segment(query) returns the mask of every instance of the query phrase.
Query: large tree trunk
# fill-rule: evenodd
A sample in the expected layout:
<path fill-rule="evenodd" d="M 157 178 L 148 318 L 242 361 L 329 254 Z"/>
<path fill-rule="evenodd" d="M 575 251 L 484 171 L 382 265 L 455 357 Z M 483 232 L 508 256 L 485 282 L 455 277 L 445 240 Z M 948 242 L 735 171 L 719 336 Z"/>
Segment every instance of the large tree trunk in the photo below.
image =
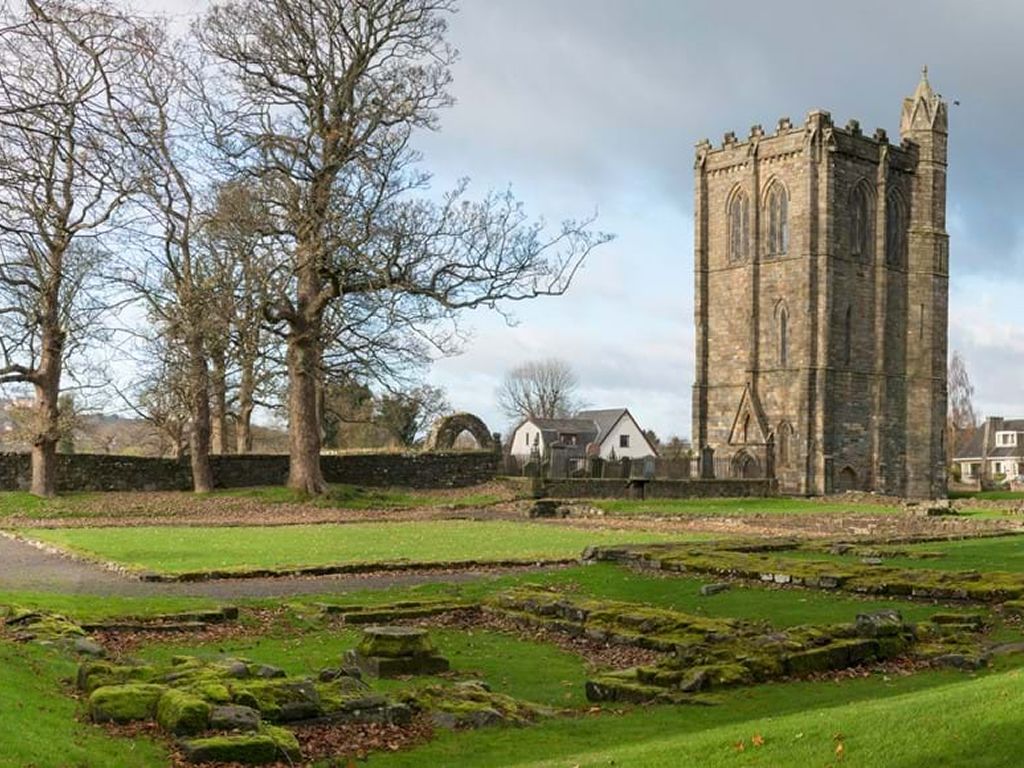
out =
<path fill-rule="evenodd" d="M 224 351 L 217 351 L 211 356 L 212 368 L 210 377 L 212 406 L 212 453 L 222 455 L 228 452 L 228 432 L 226 364 Z"/>
<path fill-rule="evenodd" d="M 59 326 L 56 307 L 59 284 L 56 284 L 51 302 L 43 301 L 50 306 L 44 308 L 45 319 L 42 324 L 41 355 L 34 379 L 35 405 L 35 430 L 31 455 L 32 470 L 31 493 L 39 497 L 50 498 L 56 495 L 56 481 L 57 445 L 60 433 L 59 395 L 64 338 Z"/>
<path fill-rule="evenodd" d="M 236 423 L 236 451 L 240 454 L 247 454 L 252 452 L 253 442 L 251 424 L 254 409 L 255 377 L 252 361 L 244 361 L 242 367 L 238 395 L 238 409 Z"/>
<path fill-rule="evenodd" d="M 190 435 L 190 459 L 195 493 L 211 492 L 213 488 L 213 476 L 210 458 L 211 432 L 211 420 L 209 394 L 209 373 L 201 339 L 197 337 L 188 340 L 189 364 L 189 392 L 191 403 L 192 428 Z"/>
<path fill-rule="evenodd" d="M 287 364 L 289 380 L 289 448 L 290 460 L 288 486 L 301 493 L 315 495 L 323 493 L 326 489 L 320 466 L 320 427 L 317 403 L 317 386 L 320 364 L 317 331 L 301 320 L 292 323 L 287 340 Z"/>

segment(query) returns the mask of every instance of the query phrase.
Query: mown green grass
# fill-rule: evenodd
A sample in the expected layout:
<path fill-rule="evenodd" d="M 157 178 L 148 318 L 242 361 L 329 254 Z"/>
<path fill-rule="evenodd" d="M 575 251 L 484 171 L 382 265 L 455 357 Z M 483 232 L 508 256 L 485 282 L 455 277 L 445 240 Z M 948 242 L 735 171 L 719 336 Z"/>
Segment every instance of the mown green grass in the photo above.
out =
<path fill-rule="evenodd" d="M 75 663 L 37 646 L 13 644 L 0 640 L 0 768 L 144 768 L 169 765 L 168 758 L 161 748 L 143 739 L 111 738 L 105 731 L 77 720 L 77 701 L 66 694 L 65 680 L 74 676 Z"/>
<path fill-rule="evenodd" d="M 75 508 L 79 502 L 94 499 L 98 494 L 87 492 L 78 492 L 66 494 L 52 499 L 44 499 L 33 495 L 27 492 L 15 491 L 0 492 L 0 518 L 16 516 L 35 518 L 58 517 L 73 517 L 83 514 Z"/>
<path fill-rule="evenodd" d="M 450 661 L 452 671 L 462 678 L 486 680 L 493 690 L 525 700 L 561 708 L 577 708 L 585 706 L 584 688 L 587 672 L 582 658 L 554 646 L 488 631 L 464 632 L 436 628 L 431 635 L 440 653 Z M 139 649 L 137 655 L 152 662 L 168 662 L 175 654 L 193 655 L 211 659 L 240 656 L 279 667 L 294 675 L 315 675 L 321 668 L 341 666 L 343 654 L 358 643 L 360 632 L 355 629 L 324 629 L 296 634 L 280 628 L 260 637 L 221 640 L 199 645 L 153 644 Z M 439 682 L 438 678 L 423 677 L 412 680 L 370 680 L 377 689 L 384 691 Z"/>
<path fill-rule="evenodd" d="M 1019 573 L 1024 572 L 1024 536 L 1007 536 L 1005 537 L 981 538 L 947 542 L 934 542 L 911 545 L 897 545 L 892 548 L 901 550 L 942 553 L 942 557 L 930 558 L 898 557 L 886 557 L 883 561 L 884 566 L 919 569 L 954 571 L 1009 572 Z M 859 562 L 859 557 L 846 555 L 840 556 L 826 553 L 795 550 L 779 552 L 779 556 L 796 557 L 807 559 L 854 563 Z"/>
<path fill-rule="evenodd" d="M 0 591 L 0 607 L 13 606 L 63 614 L 77 622 L 94 622 L 125 616 L 148 617 L 161 614 L 217 608 L 226 602 L 200 597 L 128 597 L 17 591 Z"/>
<path fill-rule="evenodd" d="M 283 486 L 268 486 L 247 488 L 216 490 L 211 495 L 254 499 L 264 503 L 310 503 L 318 507 L 346 509 L 370 509 L 393 508 L 399 509 L 429 507 L 471 508 L 491 505 L 503 500 L 502 496 L 494 493 L 466 492 L 455 495 L 396 488 L 373 488 L 341 484 L 331 485 L 327 493 L 314 498 Z"/>
<path fill-rule="evenodd" d="M 792 588 L 775 588 L 752 584 L 737 583 L 730 590 L 709 596 L 700 596 L 700 587 L 713 579 L 650 576 L 605 564 L 547 574 L 532 581 L 555 586 L 566 587 L 595 598 L 643 603 L 699 615 L 764 620 L 779 628 L 804 624 L 843 623 L 853 621 L 857 614 L 888 608 L 898 609 L 907 621 L 924 620 L 936 612 L 949 610 L 930 603 L 859 597 Z"/>
<path fill-rule="evenodd" d="M 757 514 L 780 515 L 850 513 L 867 514 L 892 514 L 900 511 L 900 506 L 834 501 L 826 502 L 808 499 L 781 497 L 766 498 L 678 499 L 624 500 L 593 500 L 594 505 L 610 514 L 664 516 L 689 515 L 753 515 Z"/>
<path fill-rule="evenodd" d="M 131 568 L 172 573 L 218 569 L 236 570 L 400 561 L 432 563 L 471 560 L 483 561 L 560 559 L 577 557 L 588 544 L 639 543 L 685 539 L 694 537 L 649 532 L 575 528 L 553 524 L 494 521 L 444 521 L 262 527 L 160 527 L 56 529 L 29 529 L 23 534 L 86 555 L 123 564 Z"/>
<path fill-rule="evenodd" d="M 955 767 L 1010 768 L 1021 764 L 1016 736 L 1024 722 L 1024 689 L 1020 672 L 1015 669 L 974 679 L 960 673 L 932 672 L 890 680 L 876 675 L 839 684 L 828 682 L 781 683 L 728 692 L 721 707 L 657 707 L 596 716 L 548 721 L 525 730 L 485 729 L 468 733 L 443 733 L 426 746 L 406 752 L 370 755 L 370 768 L 418 768 L 425 765 L 457 765 L 461 768 L 563 768 L 596 766 L 642 766 L 646 768 L 734 768 L 741 766 L 804 768 L 811 766 L 910 768 Z M 751 743 L 755 734 L 765 741 L 760 748 Z M 839 742 L 844 746 L 841 758 L 835 752 Z"/>
<path fill-rule="evenodd" d="M 950 491 L 948 496 L 952 499 L 971 499 L 994 500 L 1017 500 L 1024 499 L 1024 491 L 996 490 L 994 491 Z"/>

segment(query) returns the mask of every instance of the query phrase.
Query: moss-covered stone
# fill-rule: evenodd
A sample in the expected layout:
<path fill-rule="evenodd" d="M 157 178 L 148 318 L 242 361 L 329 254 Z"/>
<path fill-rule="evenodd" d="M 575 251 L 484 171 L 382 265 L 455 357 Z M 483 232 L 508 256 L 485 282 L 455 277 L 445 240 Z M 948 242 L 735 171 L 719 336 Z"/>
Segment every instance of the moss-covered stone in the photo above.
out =
<path fill-rule="evenodd" d="M 162 685 L 140 683 L 99 687 L 93 691 L 88 700 L 89 715 L 94 722 L 108 722 L 123 723 L 153 719 L 156 714 L 158 702 L 167 689 Z"/>
<path fill-rule="evenodd" d="M 880 566 L 780 556 L 779 550 L 800 548 L 795 541 L 772 550 L 754 550 L 741 544 L 713 543 L 674 545 L 648 545 L 632 547 L 596 548 L 592 551 L 592 559 L 648 566 L 655 565 L 662 571 L 720 575 L 754 580 L 801 585 L 814 588 L 839 588 L 866 594 L 906 595 L 933 599 L 1001 602 L 1024 597 L 1024 574 L 1003 572 L 978 573 L 974 572 Z"/>
<path fill-rule="evenodd" d="M 157 722 L 166 730 L 177 735 L 190 735 L 197 734 L 207 729 L 210 717 L 211 705 L 201 698 L 177 689 L 169 689 L 163 693 L 158 702 L 156 712 Z"/>
<path fill-rule="evenodd" d="M 265 719 L 274 722 L 289 722 L 319 717 L 324 713 L 317 688 L 312 680 L 271 679 L 273 680 L 253 680 L 233 682 L 230 686 L 232 702 L 257 709 Z"/>
<path fill-rule="evenodd" d="M 236 763 L 254 765 L 274 763 L 280 761 L 294 762 L 301 759 L 301 754 L 297 740 L 293 734 L 285 729 L 265 726 L 261 732 L 250 734 L 222 735 L 190 740 L 182 743 L 182 750 L 187 760 L 196 763 Z"/>
<path fill-rule="evenodd" d="M 554 714 L 550 709 L 488 690 L 484 685 L 468 683 L 454 686 L 433 685 L 404 694 L 405 701 L 416 709 L 427 712 L 436 726 L 446 728 L 477 728 L 495 724 L 525 725 Z"/>
<path fill-rule="evenodd" d="M 426 630 L 421 628 L 400 626 L 372 626 L 364 629 L 363 634 L 357 649 L 358 653 L 367 657 L 402 658 L 414 656 L 426 656 L 435 655 L 437 651 Z"/>
<path fill-rule="evenodd" d="M 76 680 L 76 684 L 79 690 L 89 693 L 103 686 L 121 685 L 136 682 L 156 682 L 157 674 L 155 669 L 148 665 L 116 664 L 105 661 L 89 661 L 79 665 Z"/>

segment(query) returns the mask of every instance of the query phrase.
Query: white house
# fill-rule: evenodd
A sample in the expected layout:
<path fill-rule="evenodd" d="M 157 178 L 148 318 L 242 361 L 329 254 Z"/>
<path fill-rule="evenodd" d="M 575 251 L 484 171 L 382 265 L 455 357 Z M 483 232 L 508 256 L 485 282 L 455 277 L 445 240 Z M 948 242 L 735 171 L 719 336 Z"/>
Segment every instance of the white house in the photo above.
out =
<path fill-rule="evenodd" d="M 1024 419 L 1007 419 L 999 417 L 989 417 L 982 427 L 975 429 L 969 439 L 957 450 L 954 461 L 960 465 L 961 479 L 965 482 L 977 482 L 983 475 L 990 480 L 1013 479 L 1024 475 Z"/>
<path fill-rule="evenodd" d="M 557 418 L 553 419 L 535 418 L 526 419 L 513 432 L 509 453 L 518 458 L 528 458 L 535 447 L 542 456 L 554 445 L 576 447 L 579 453 L 604 458 L 642 458 L 658 454 L 631 413 L 625 408 L 581 411 L 571 418 Z"/>

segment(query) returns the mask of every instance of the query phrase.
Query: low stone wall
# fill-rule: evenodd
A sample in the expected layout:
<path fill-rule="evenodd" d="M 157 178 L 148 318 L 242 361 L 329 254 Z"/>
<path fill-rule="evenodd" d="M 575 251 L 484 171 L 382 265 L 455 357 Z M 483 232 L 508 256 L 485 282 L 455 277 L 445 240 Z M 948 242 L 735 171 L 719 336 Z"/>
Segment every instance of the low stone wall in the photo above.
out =
<path fill-rule="evenodd" d="M 423 489 L 465 487 L 490 481 L 496 476 L 499 455 L 489 451 L 470 452 L 354 454 L 321 456 L 321 467 L 327 482 L 377 486 L 397 486 Z M 73 454 L 58 456 L 58 491 L 133 491 L 188 490 L 193 486 L 188 460 L 94 454 Z M 226 455 L 211 457 L 216 487 L 226 488 L 285 484 L 288 472 L 288 457 L 284 455 Z M 30 456 L 18 453 L 0 453 L 0 490 L 23 490 L 28 488 L 31 475 Z"/>
<path fill-rule="evenodd" d="M 544 495 L 553 498 L 625 498 L 648 499 L 749 497 L 763 497 L 776 495 L 776 481 L 764 479 L 662 480 L 631 480 L 596 478 L 569 478 L 565 479 L 549 479 L 544 481 Z"/>

